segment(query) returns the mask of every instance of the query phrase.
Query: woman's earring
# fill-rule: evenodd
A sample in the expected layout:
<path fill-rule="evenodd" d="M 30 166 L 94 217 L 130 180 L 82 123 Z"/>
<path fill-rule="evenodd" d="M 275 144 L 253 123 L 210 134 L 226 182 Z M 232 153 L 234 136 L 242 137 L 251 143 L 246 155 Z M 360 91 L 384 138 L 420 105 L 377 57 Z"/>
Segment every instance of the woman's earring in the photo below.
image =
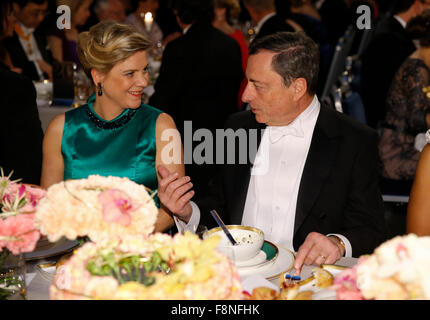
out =
<path fill-rule="evenodd" d="M 98 96 L 102 96 L 103 92 L 102 86 L 100 82 L 97 84 L 97 92 Z"/>

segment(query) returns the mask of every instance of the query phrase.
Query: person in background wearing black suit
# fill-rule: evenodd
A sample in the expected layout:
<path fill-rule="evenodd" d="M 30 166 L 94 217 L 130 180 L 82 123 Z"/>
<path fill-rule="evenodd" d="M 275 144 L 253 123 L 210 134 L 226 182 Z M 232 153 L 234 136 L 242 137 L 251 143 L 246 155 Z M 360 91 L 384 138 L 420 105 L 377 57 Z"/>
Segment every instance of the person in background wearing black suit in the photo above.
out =
<path fill-rule="evenodd" d="M 184 137 L 184 121 L 192 121 L 192 133 L 201 128 L 207 129 L 214 133 L 217 128 L 223 128 L 225 121 L 229 115 L 237 111 L 237 98 L 243 76 L 240 48 L 237 41 L 212 26 L 214 11 L 212 0 L 179 0 L 175 5 L 178 22 L 184 31 L 184 35 L 168 43 L 163 54 L 159 76 L 154 87 L 155 91 L 149 100 L 149 104 L 155 106 L 172 116 L 183 139 Z M 202 166 L 194 162 L 187 162 L 185 168 L 186 172 L 193 178 L 195 189 L 204 193 L 209 179 L 214 173 L 214 165 Z"/>
<path fill-rule="evenodd" d="M 14 27 L 14 36 L 3 41 L 14 66 L 22 69 L 24 75 L 33 80 L 39 80 L 48 79 L 52 80 L 52 57 L 47 47 L 47 41 L 43 32 L 38 27 L 48 13 L 48 4 L 47 0 L 13 0 L 13 7 L 14 13 L 18 21 Z"/>
<path fill-rule="evenodd" d="M 369 44 L 362 57 L 362 97 L 365 108 L 367 121 L 368 125 L 377 129 L 385 117 L 385 103 L 387 96 L 388 90 L 394 78 L 395 73 L 408 56 L 415 52 L 416 48 L 411 38 L 405 29 L 407 23 L 414 17 L 421 14 L 423 10 L 430 7 L 430 0 L 400 0 L 395 3 L 393 10 L 393 15 L 387 18 L 379 23 Z"/>
<path fill-rule="evenodd" d="M 38 113 L 36 102 L 36 90 L 31 80 L 26 77 L 11 71 L 4 64 L 0 63 L 0 118 L 2 122 L 0 129 L 0 165 L 3 169 L 5 174 L 9 174 L 14 169 L 13 179 L 21 178 L 23 182 L 38 185 L 40 184 L 40 179 L 42 160 L 42 145 L 43 133 Z M 0 1 L 0 47 L 3 46 L 1 42 L 8 27 L 8 17 L 12 15 L 12 9 L 11 2 L 7 0 Z"/>
<path fill-rule="evenodd" d="M 274 0 L 243 0 L 244 5 L 249 13 L 250 17 L 256 25 L 254 29 L 255 33 L 255 39 L 281 31 L 296 31 L 293 27 L 286 22 L 285 18 L 277 14 L 275 5 Z"/>
<path fill-rule="evenodd" d="M 157 168 L 163 178 L 159 185 L 159 200 L 174 213 L 179 231 L 195 229 L 199 222 L 208 226 L 214 222 L 208 211 L 215 208 L 227 224 L 239 224 L 257 227 L 263 230 L 266 239 L 297 252 L 294 266 L 298 275 L 304 264 L 332 264 L 343 256 L 355 257 L 372 252 L 386 237 L 383 204 L 379 186 L 377 135 L 375 131 L 319 102 L 315 94 L 317 83 L 319 63 L 318 46 L 302 32 L 283 32 L 258 39 L 251 43 L 247 71 L 248 85 L 243 95 L 243 101 L 250 104 L 251 110 L 232 115 L 225 126 L 234 130 L 242 128 L 248 132 L 252 129 L 266 129 L 258 143 L 258 150 L 254 159 L 250 156 L 247 164 L 225 164 L 220 167 L 212 194 L 196 203 L 200 210 L 183 200 L 187 195 L 182 189 L 186 183 L 184 178 L 179 178 L 162 167 Z M 236 158 L 249 145 L 235 143 Z"/>

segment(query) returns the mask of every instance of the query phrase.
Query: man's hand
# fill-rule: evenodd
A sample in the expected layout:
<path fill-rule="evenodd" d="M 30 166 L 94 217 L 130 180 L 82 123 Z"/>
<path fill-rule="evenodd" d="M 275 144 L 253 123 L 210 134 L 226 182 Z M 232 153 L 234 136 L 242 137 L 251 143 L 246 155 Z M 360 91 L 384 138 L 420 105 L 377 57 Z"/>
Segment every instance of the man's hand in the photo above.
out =
<path fill-rule="evenodd" d="M 53 76 L 53 69 L 51 65 L 43 60 L 37 60 L 37 63 L 39 67 L 42 72 L 48 74 L 49 80 L 51 80 L 52 82 Z"/>
<path fill-rule="evenodd" d="M 304 243 L 300 247 L 296 256 L 294 267 L 296 271 L 296 275 L 300 275 L 303 264 L 310 265 L 333 264 L 342 257 L 345 253 L 343 247 L 338 244 L 336 240 L 319 233 L 311 232 L 306 238 Z"/>
<path fill-rule="evenodd" d="M 192 211 L 190 200 L 194 195 L 194 191 L 190 190 L 193 186 L 190 181 L 190 177 L 186 176 L 179 178 L 177 172 L 171 174 L 165 166 L 158 166 L 158 171 L 162 179 L 161 179 L 159 183 L 158 196 L 162 204 L 173 214 L 186 223 L 187 223 L 191 217 Z"/>

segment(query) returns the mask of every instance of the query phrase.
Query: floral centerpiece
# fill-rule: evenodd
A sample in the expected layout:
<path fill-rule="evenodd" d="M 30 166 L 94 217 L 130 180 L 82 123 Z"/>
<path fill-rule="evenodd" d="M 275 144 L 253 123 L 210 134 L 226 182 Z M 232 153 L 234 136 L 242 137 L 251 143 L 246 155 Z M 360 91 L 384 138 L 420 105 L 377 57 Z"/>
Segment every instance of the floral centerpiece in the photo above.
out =
<path fill-rule="evenodd" d="M 51 299 L 181 299 L 242 299 L 242 289 L 239 275 L 229 259 L 215 250 L 218 240 L 214 237 L 202 241 L 195 235 L 188 233 L 184 235 L 178 234 L 173 237 L 165 234 L 157 233 L 145 239 L 141 237 L 128 238 L 124 241 L 119 239 L 105 241 L 97 243 L 87 243 L 76 251 L 72 257 L 58 269 L 50 290 Z"/>
<path fill-rule="evenodd" d="M 16 293 L 25 291 L 25 263 L 21 253 L 33 251 L 40 237 L 39 231 L 35 228 L 34 221 L 34 213 L 37 203 L 44 197 L 45 193 L 43 189 L 24 184 L 18 183 L 19 180 L 12 181 L 10 178 L 12 173 L 5 177 L 1 168 L 0 187 L 0 299 L 8 298 Z"/>
<path fill-rule="evenodd" d="M 92 174 L 88 179 L 68 180 L 55 184 L 48 188 L 46 195 L 38 204 L 35 216 L 35 224 L 40 230 L 42 234 L 46 235 L 52 243 L 64 236 L 70 240 L 74 240 L 80 237 L 88 237 L 91 241 L 99 242 L 105 239 L 121 238 L 129 236 L 137 236 L 146 237 L 153 232 L 158 210 L 152 198 L 144 186 L 135 183 L 127 178 L 113 177 L 104 177 Z"/>
<path fill-rule="evenodd" d="M 334 288 L 337 292 L 337 299 L 366 299 L 387 300 L 392 299 L 396 300 L 415 299 L 430 299 L 430 278 L 429 274 L 430 266 L 430 237 L 419 237 L 413 234 L 403 236 L 398 236 L 384 243 L 377 248 L 372 255 L 365 255 L 360 258 L 356 266 L 351 269 L 347 269 L 336 277 Z"/>

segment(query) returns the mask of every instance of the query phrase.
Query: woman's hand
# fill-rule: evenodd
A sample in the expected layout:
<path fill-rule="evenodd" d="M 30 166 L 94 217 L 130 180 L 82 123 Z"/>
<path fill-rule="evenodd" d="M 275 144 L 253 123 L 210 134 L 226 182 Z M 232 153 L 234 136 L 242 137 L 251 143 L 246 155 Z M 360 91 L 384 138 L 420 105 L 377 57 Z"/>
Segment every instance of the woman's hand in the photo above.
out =
<path fill-rule="evenodd" d="M 190 181 L 190 177 L 186 176 L 179 178 L 179 174 L 176 172 L 172 173 L 163 165 L 158 165 L 158 171 L 162 179 L 159 181 L 158 196 L 162 204 L 173 214 L 186 223 L 188 222 L 192 214 L 192 208 L 190 202 L 191 199 L 194 195 L 194 191 L 190 190 L 193 186 Z"/>

